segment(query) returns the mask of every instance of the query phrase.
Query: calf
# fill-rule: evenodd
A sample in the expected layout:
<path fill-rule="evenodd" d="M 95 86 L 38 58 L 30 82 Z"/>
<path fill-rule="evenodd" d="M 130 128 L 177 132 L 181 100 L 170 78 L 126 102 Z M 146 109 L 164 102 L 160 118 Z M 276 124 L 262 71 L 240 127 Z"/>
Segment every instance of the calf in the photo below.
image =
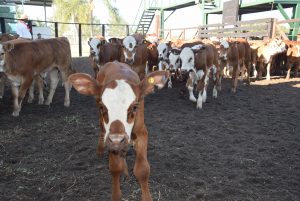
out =
<path fill-rule="evenodd" d="M 52 101 L 58 82 L 57 72 L 56 68 L 58 68 L 60 72 L 65 90 L 65 97 L 64 104 L 67 108 L 70 104 L 69 92 L 72 86 L 66 81 L 69 75 L 74 72 L 71 66 L 71 54 L 70 45 L 68 39 L 64 37 L 59 38 L 47 39 L 24 42 L 14 42 L 18 40 L 14 40 L 0 44 L 0 71 L 4 72 L 10 81 L 11 83 L 13 97 L 14 103 L 13 116 L 18 116 L 21 109 L 23 99 L 35 76 L 45 72 L 49 72 L 51 82 L 49 95 L 45 104 L 50 105 Z"/>
<path fill-rule="evenodd" d="M 260 46 L 258 49 L 258 61 L 260 65 L 260 69 L 262 69 L 264 64 L 267 65 L 267 72 L 266 79 L 269 80 L 270 80 L 270 73 L 272 60 L 275 55 L 283 52 L 286 51 L 286 46 L 284 42 L 280 39 L 276 38 L 274 38 L 264 45 Z"/>
<path fill-rule="evenodd" d="M 231 91 L 234 93 L 236 92 L 238 77 L 244 65 L 247 71 L 247 81 L 249 84 L 250 80 L 250 71 L 251 51 L 250 46 L 246 40 L 240 39 L 239 40 L 232 41 L 232 40 L 226 41 L 228 40 L 223 40 L 220 44 L 219 53 L 219 57 L 221 65 L 220 71 L 221 77 L 219 81 L 219 85 L 221 85 L 221 81 L 223 72 L 223 67 L 228 67 L 232 73 L 232 87 Z"/>
<path fill-rule="evenodd" d="M 94 71 L 95 75 L 96 76 L 99 70 L 100 66 L 100 62 L 99 58 L 100 52 L 100 45 L 106 44 L 107 43 L 104 37 L 100 35 L 97 36 L 89 39 L 88 44 L 90 47 L 90 51 L 89 60 L 92 67 Z"/>
<path fill-rule="evenodd" d="M 141 187 L 142 197 L 142 201 L 148 201 L 152 200 L 148 184 L 150 172 L 150 167 L 147 158 L 148 132 L 144 120 L 144 97 L 148 94 L 154 91 L 155 86 L 162 89 L 168 78 L 168 73 L 164 71 L 156 71 L 147 75 L 141 82 L 139 76 L 127 64 L 118 62 L 108 62 L 100 69 L 95 79 L 89 75 L 81 73 L 77 73 L 70 76 L 69 80 L 77 91 L 82 94 L 95 96 L 100 112 L 100 126 L 101 130 L 98 147 L 98 153 L 101 154 L 104 152 L 104 147 L 107 146 L 109 153 L 109 167 L 112 178 L 112 193 L 111 200 L 116 201 L 121 201 L 120 179 L 121 173 L 128 174 L 127 164 L 125 159 L 129 144 L 133 143 L 136 154 L 135 164 L 133 171 Z"/>
<path fill-rule="evenodd" d="M 4 90 L 6 79 L 6 77 L 4 73 L 2 72 L 0 72 L 0 98 L 1 100 L 4 95 Z M 13 35 L 5 33 L 4 34 L 0 34 L 0 43 L 2 43 L 8 41 L 13 40 L 18 38 L 18 35 Z"/>
<path fill-rule="evenodd" d="M 169 62 L 169 71 L 171 74 L 171 76 L 168 83 L 168 87 L 171 88 L 173 87 L 172 79 L 175 80 L 182 80 L 181 67 L 182 61 L 181 63 L 180 54 L 181 50 L 177 48 L 174 48 L 169 51 L 169 58 L 168 56 Z"/>
<path fill-rule="evenodd" d="M 213 45 L 209 44 L 201 44 L 195 46 L 191 48 L 186 46 L 180 53 L 180 57 L 182 61 L 182 65 L 181 70 L 189 73 L 189 78 L 186 85 L 188 89 L 189 93 L 189 99 L 194 102 L 197 102 L 197 108 L 200 109 L 202 108 L 202 102 L 206 102 L 207 94 L 207 88 L 209 80 L 212 76 L 214 85 L 213 90 L 213 97 L 217 99 L 217 87 L 219 76 L 218 54 L 216 49 Z M 199 92 L 198 99 L 196 99 L 193 93 L 194 85 L 197 85 L 197 91 Z"/>
<path fill-rule="evenodd" d="M 158 64 L 158 52 L 157 45 L 156 43 L 152 43 L 148 41 L 145 41 L 145 42 L 147 45 L 148 56 L 147 63 L 146 74 L 148 74 L 148 72 L 152 72 L 153 71 L 157 68 Z"/>
<path fill-rule="evenodd" d="M 158 63 L 159 70 L 162 70 L 169 69 L 169 57 L 168 59 L 170 49 L 171 49 L 170 45 L 170 41 L 169 43 L 160 43 L 157 48 L 158 52 L 158 56 L 159 64 Z"/>
<path fill-rule="evenodd" d="M 287 52 L 287 61 L 286 65 L 288 70 L 287 72 L 286 79 L 289 79 L 290 77 L 290 72 L 292 68 L 292 65 L 294 65 L 294 76 L 297 77 L 298 75 L 298 71 L 300 68 L 300 41 L 289 41 L 287 42 L 286 42 L 288 47 Z"/>
<path fill-rule="evenodd" d="M 147 50 L 148 44 L 143 38 L 143 40 L 139 37 L 133 36 L 132 35 L 125 37 L 123 40 L 123 53 L 121 59 L 121 61 L 126 63 L 130 65 L 134 71 L 138 74 L 140 78 L 144 78 L 145 74 L 146 74 L 147 64 L 149 53 L 148 48 Z"/>

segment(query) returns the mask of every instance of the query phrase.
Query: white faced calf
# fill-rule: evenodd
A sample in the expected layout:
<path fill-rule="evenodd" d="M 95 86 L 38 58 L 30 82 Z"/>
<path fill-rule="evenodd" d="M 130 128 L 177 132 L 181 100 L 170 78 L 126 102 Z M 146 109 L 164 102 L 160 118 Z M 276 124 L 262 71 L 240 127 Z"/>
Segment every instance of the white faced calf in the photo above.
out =
<path fill-rule="evenodd" d="M 148 132 L 144 122 L 144 97 L 148 94 L 154 91 L 155 86 L 162 88 L 168 80 L 168 72 L 164 71 L 156 71 L 147 75 L 141 82 L 139 76 L 132 70 L 130 66 L 124 63 L 116 62 L 107 62 L 100 70 L 96 79 L 86 74 L 78 73 L 70 76 L 69 80 L 77 91 L 82 94 L 95 96 L 100 112 L 100 123 L 101 133 L 99 138 L 98 153 L 103 153 L 105 145 L 108 147 L 109 155 L 109 167 L 112 177 L 112 200 L 117 201 L 121 201 L 120 178 L 122 173 L 128 174 L 125 158 L 129 143 L 134 143 L 134 148 L 136 152 L 136 158 L 134 168 L 134 173 L 141 187 L 143 201 L 148 201 L 152 200 L 148 185 L 148 181 L 150 173 L 150 167 L 147 158 Z"/>

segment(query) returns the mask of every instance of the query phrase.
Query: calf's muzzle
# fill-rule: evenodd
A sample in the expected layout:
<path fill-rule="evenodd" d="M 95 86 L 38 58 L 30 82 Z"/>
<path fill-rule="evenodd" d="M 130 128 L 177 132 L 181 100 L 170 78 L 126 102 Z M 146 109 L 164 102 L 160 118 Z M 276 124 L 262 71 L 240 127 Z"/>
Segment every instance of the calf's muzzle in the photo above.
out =
<path fill-rule="evenodd" d="M 127 152 L 129 144 L 129 142 L 128 135 L 124 134 L 109 134 L 106 141 L 106 145 L 108 148 L 109 152 L 111 152 L 115 154 L 121 153 L 123 152 Z"/>

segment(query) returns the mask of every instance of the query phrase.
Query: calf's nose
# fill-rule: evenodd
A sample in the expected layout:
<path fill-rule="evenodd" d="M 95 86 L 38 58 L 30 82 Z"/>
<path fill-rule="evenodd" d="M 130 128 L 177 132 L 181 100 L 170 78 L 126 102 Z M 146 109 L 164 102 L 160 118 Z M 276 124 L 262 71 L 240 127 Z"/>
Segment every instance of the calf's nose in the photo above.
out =
<path fill-rule="evenodd" d="M 127 135 L 123 134 L 110 134 L 107 139 L 106 144 L 110 152 L 117 154 L 118 153 L 122 151 L 127 151 L 128 145 L 128 139 Z"/>

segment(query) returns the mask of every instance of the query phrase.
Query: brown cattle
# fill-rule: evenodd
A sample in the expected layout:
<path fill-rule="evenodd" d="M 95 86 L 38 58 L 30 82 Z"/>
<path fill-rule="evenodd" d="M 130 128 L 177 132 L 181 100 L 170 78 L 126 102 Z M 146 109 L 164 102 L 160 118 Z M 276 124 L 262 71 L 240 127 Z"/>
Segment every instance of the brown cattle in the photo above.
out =
<path fill-rule="evenodd" d="M 293 65 L 294 69 L 294 76 L 297 77 L 298 77 L 298 71 L 300 68 L 300 41 L 285 41 L 288 47 L 287 52 L 287 61 L 286 65 L 288 70 L 287 72 L 286 79 L 289 79 L 290 77 L 290 72 L 292 68 Z"/>
<path fill-rule="evenodd" d="M 20 36 L 16 35 L 14 35 L 6 33 L 2 34 L 0 34 L 0 43 L 1 43 L 12 40 L 16 39 Z M 0 72 L 0 100 L 4 95 L 4 90 L 6 79 L 6 77 L 4 73 L 2 72 Z"/>
<path fill-rule="evenodd" d="M 144 97 L 148 94 L 154 91 L 155 86 L 162 88 L 168 79 L 168 73 L 164 71 L 158 71 L 148 74 L 141 82 L 137 73 L 132 70 L 130 66 L 124 63 L 116 62 L 108 62 L 99 71 L 96 79 L 87 74 L 79 73 L 74 74 L 69 77 L 69 81 L 79 93 L 86 95 L 91 95 L 95 97 L 98 106 L 100 110 L 100 117 L 99 121 L 101 130 L 98 147 L 98 153 L 103 154 L 106 145 L 109 152 L 109 169 L 112 176 L 112 193 L 111 200 L 116 201 L 121 201 L 120 178 L 122 174 L 128 175 L 128 171 L 126 161 L 126 156 L 129 144 L 133 144 L 136 153 L 136 157 L 133 171 L 135 176 L 141 187 L 142 197 L 143 201 L 152 201 L 148 183 L 150 172 L 150 167 L 147 158 L 148 132 L 144 120 Z"/>
<path fill-rule="evenodd" d="M 148 44 L 146 40 L 144 39 L 142 40 L 141 38 L 135 39 L 136 35 L 132 35 L 125 37 L 123 40 L 123 53 L 121 59 L 122 62 L 129 64 L 132 68 L 140 77 L 140 78 L 144 78 L 144 77 L 146 73 L 148 57 L 149 53 L 148 48 Z"/>
<path fill-rule="evenodd" d="M 152 43 L 148 41 L 145 41 L 145 42 L 147 45 L 148 56 L 147 60 L 146 75 L 149 72 L 155 71 L 153 70 L 156 69 L 158 65 L 158 54 L 157 45 L 156 43 Z"/>
<path fill-rule="evenodd" d="M 200 109 L 202 108 L 202 103 L 206 102 L 207 94 L 207 88 L 210 78 L 213 78 L 214 87 L 213 88 L 213 97 L 217 99 L 217 85 L 219 82 L 219 73 L 218 54 L 217 50 L 214 45 L 210 44 L 200 44 L 190 48 L 191 47 L 186 47 L 182 50 L 180 54 L 180 58 L 182 62 L 182 66 L 181 68 L 182 72 L 189 72 L 189 78 L 186 85 L 189 91 L 189 99 L 194 102 L 197 102 L 197 108 Z M 196 99 L 193 93 L 194 85 L 197 85 L 198 99 Z"/>
<path fill-rule="evenodd" d="M 95 75 L 96 76 L 98 72 L 100 67 L 99 54 L 100 49 L 99 46 L 107 43 L 107 42 L 103 36 L 99 35 L 96 36 L 92 38 L 89 38 L 88 44 L 90 47 L 90 51 L 89 60 L 92 67 L 94 71 Z"/>
<path fill-rule="evenodd" d="M 223 75 L 223 68 L 225 67 L 229 68 L 231 73 L 232 79 L 232 87 L 231 91 L 234 93 L 236 92 L 237 84 L 239 75 L 244 66 L 247 71 L 247 81 L 249 84 L 250 80 L 250 73 L 251 51 L 250 46 L 246 40 L 242 39 L 237 39 L 235 40 L 225 40 L 221 41 L 220 46 L 219 52 L 220 66 L 220 72 L 221 76 L 219 85 L 221 85 L 221 79 Z"/>
<path fill-rule="evenodd" d="M 71 88 L 68 82 L 66 82 L 68 76 L 74 72 L 71 66 L 71 54 L 70 45 L 68 39 L 64 37 L 58 38 L 37 40 L 26 42 L 15 42 L 19 40 L 10 41 L 0 44 L 0 71 L 4 72 L 10 81 L 11 83 L 12 91 L 14 102 L 13 116 L 18 116 L 21 109 L 23 99 L 28 89 L 32 83 L 34 76 L 49 72 L 51 84 L 50 85 L 50 91 L 45 104 L 50 105 L 58 83 L 57 68 L 58 68 L 61 74 L 62 80 L 65 90 L 65 97 L 64 104 L 67 108 L 70 104 L 69 92 Z"/>
<path fill-rule="evenodd" d="M 267 43 L 263 45 L 258 48 L 258 61 L 260 66 L 259 69 L 264 69 L 264 65 L 266 65 L 267 74 L 266 77 L 267 80 L 270 80 L 270 73 L 272 60 L 275 55 L 283 52 L 286 51 L 286 46 L 284 42 L 281 39 L 275 38 L 273 39 L 272 39 Z M 261 72 L 262 70 L 259 73 L 259 78 L 261 74 Z"/>

